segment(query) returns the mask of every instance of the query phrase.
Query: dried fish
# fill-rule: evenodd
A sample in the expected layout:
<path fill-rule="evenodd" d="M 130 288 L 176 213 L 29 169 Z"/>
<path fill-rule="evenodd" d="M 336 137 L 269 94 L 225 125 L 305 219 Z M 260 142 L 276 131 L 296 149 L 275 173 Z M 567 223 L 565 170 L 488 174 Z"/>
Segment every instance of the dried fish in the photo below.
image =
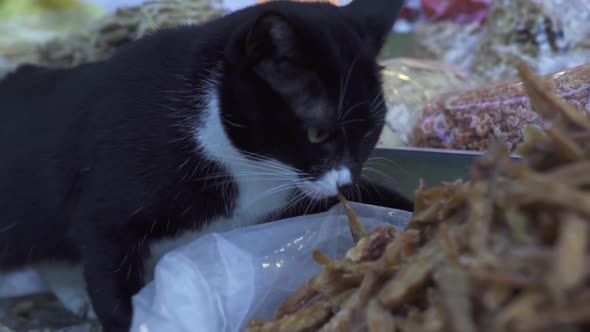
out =
<path fill-rule="evenodd" d="M 365 235 L 352 210 L 347 210 L 352 231 L 359 239 L 342 259 L 332 260 L 316 250 L 314 257 L 323 270 L 285 301 L 274 322 L 251 322 L 248 331 L 302 331 L 302 327 L 320 331 L 418 332 L 527 331 L 581 331 L 590 328 L 590 210 L 590 120 L 575 112 L 544 85 L 542 80 L 524 66 L 518 66 L 524 85 L 532 104 L 545 123 L 544 127 L 527 129 L 526 139 L 521 148 L 523 160 L 510 160 L 506 144 L 500 142 L 492 144 L 487 154 L 473 164 L 470 181 L 446 183 L 431 189 L 418 188 L 416 210 L 406 230 L 397 232 L 390 226 L 383 226 Z"/>
<path fill-rule="evenodd" d="M 338 193 L 338 198 L 343 205 L 350 222 L 349 221 L 349 225 L 354 242 L 357 243 L 360 238 L 364 237 L 367 233 L 362 224 L 359 220 L 354 211 L 342 193 Z"/>

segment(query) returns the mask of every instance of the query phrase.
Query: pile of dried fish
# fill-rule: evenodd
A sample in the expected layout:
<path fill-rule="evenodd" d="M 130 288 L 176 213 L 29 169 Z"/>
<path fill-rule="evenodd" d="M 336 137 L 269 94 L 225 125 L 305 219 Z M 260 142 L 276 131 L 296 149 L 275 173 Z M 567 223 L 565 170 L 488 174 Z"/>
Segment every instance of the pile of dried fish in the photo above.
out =
<path fill-rule="evenodd" d="M 136 40 L 153 31 L 164 28 L 203 23 L 224 15 L 226 10 L 218 9 L 219 3 L 214 0 L 159 0 L 157 1 L 147 1 L 136 6 L 119 8 L 115 13 L 107 16 L 89 28 L 87 32 L 70 36 L 66 38 L 54 39 L 39 47 L 39 64 L 50 67 L 71 67 L 81 64 L 103 60 L 111 56 L 114 51 L 123 45 Z"/>
<path fill-rule="evenodd" d="M 478 87 L 481 83 L 459 68 L 439 61 L 417 60 L 405 58 L 395 58 L 380 62 L 385 67 L 382 71 L 384 96 L 387 107 L 386 123 L 380 137 L 377 147 L 386 148 L 410 145 L 413 128 L 422 115 L 422 110 L 440 95 L 444 93 L 457 90 L 461 91 Z"/>
<path fill-rule="evenodd" d="M 500 81 L 517 79 L 518 74 L 514 67 L 516 63 L 523 61 L 540 73 L 547 74 L 586 63 L 590 52 L 590 25 L 584 24 L 590 17 L 590 2 L 586 0 L 493 0 L 484 26 L 477 23 L 461 24 L 448 21 L 423 23 L 417 26 L 414 32 L 414 51 L 416 56 L 427 59 L 436 59 L 463 67 L 483 81 Z"/>
<path fill-rule="evenodd" d="M 20 64 L 27 63 L 50 67 L 66 68 L 107 59 L 119 48 L 144 36 L 158 29 L 205 23 L 226 14 L 227 10 L 222 7 L 221 0 L 149 0 L 135 6 L 121 7 L 114 12 L 89 23 L 86 29 L 82 29 L 79 33 L 64 34 L 40 43 L 22 41 L 17 49 L 13 46 L 0 49 L 0 79 L 17 68 Z"/>
<path fill-rule="evenodd" d="M 544 120 L 544 129 L 529 128 L 525 141 L 518 150 L 523 160 L 512 160 L 505 144 L 497 143 L 482 157 L 473 164 L 470 182 L 451 182 L 428 190 L 420 188 L 417 193 L 416 211 L 407 229 L 397 233 L 392 227 L 384 226 L 367 235 L 356 226 L 350 230 L 361 239 L 342 259 L 332 260 L 317 250 L 313 256 L 324 269 L 288 298 L 278 310 L 274 321 L 254 320 L 245 328 L 250 332 L 277 331 L 542 331 L 581 331 L 590 328 L 590 282 L 588 265 L 590 237 L 590 120 L 548 89 L 542 80 L 521 63 L 518 69 L 534 108 Z"/>

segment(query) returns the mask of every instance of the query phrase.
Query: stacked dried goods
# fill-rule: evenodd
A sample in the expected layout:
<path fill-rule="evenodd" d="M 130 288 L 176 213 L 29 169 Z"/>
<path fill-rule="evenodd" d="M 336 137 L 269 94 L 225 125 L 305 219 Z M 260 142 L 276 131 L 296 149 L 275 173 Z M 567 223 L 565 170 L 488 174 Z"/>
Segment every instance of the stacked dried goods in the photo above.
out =
<path fill-rule="evenodd" d="M 108 58 L 118 47 L 138 39 L 148 33 L 157 29 L 192 24 L 203 23 L 223 15 L 224 11 L 216 8 L 215 3 L 209 0 L 160 0 L 158 1 L 148 1 L 133 7 L 126 7 L 118 9 L 115 13 L 106 17 L 91 27 L 87 32 L 65 38 L 55 39 L 39 47 L 39 64 L 50 67 L 70 67 L 85 63 L 94 62 Z"/>
<path fill-rule="evenodd" d="M 515 79 L 517 75 L 514 64 L 520 61 L 526 62 L 537 72 L 545 74 L 586 63 L 590 52 L 590 25 L 584 24 L 590 17 L 590 3 L 586 0 L 493 0 L 484 25 L 476 23 L 460 24 L 450 21 L 428 23 L 418 26 L 415 31 L 415 55 L 421 58 L 436 59 L 464 67 L 485 81 L 498 81 Z"/>
<path fill-rule="evenodd" d="M 542 119 L 533 109 L 527 97 L 525 88 L 520 80 L 486 85 L 476 89 L 453 92 L 440 95 L 425 106 L 420 114 L 412 125 L 412 132 L 410 136 L 410 144 L 414 146 L 452 149 L 475 150 L 482 151 L 488 149 L 493 142 L 499 139 L 505 140 L 512 151 L 522 142 L 525 127 L 529 125 L 541 125 Z M 549 89 L 562 97 L 580 113 L 590 114 L 590 64 L 573 68 L 543 77 Z"/>
<path fill-rule="evenodd" d="M 48 67 L 66 68 L 107 59 L 120 47 L 138 39 L 155 30 L 164 28 L 195 24 L 201 24 L 222 16 L 226 13 L 218 0 L 150 0 L 134 6 L 118 8 L 115 12 L 90 23 L 86 29 L 77 33 L 54 38 L 40 43 L 23 42 L 19 44 L 19 51 L 11 50 L 12 47 L 0 50 L 0 79 L 11 72 L 24 63 L 30 63 Z"/>
<path fill-rule="evenodd" d="M 441 94 L 446 92 L 466 89 L 470 87 L 475 88 L 479 83 L 461 69 L 438 61 L 430 61 L 401 58 L 383 60 L 383 93 L 388 110 L 385 125 L 377 147 L 388 148 L 410 144 L 413 126 L 419 119 L 422 113 L 419 111 Z"/>
<path fill-rule="evenodd" d="M 492 331 L 581 331 L 590 328 L 590 272 L 588 268 L 590 233 L 590 120 L 546 86 L 545 82 L 524 66 L 519 66 L 525 89 L 532 105 L 542 119 L 545 128 L 531 127 L 518 151 L 523 156 L 522 160 L 511 160 L 506 144 L 494 144 L 487 153 L 473 164 L 470 182 L 447 183 L 428 190 L 418 189 L 416 211 L 407 229 L 396 233 L 392 227 L 384 226 L 366 236 L 359 226 L 350 228 L 360 239 L 344 258 L 334 261 L 317 251 L 314 256 L 324 269 L 298 290 L 279 308 L 273 321 L 251 320 L 246 331 L 455 331 L 459 332 Z"/>

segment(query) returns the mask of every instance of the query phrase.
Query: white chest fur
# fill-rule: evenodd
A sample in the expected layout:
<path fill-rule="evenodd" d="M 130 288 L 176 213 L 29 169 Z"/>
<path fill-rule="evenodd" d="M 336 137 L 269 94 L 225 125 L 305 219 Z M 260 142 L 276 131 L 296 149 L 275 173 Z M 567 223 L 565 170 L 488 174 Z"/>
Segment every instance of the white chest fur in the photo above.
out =
<path fill-rule="evenodd" d="M 219 105 L 215 89 L 210 89 L 210 94 L 200 124 L 194 133 L 194 138 L 201 150 L 208 159 L 223 163 L 238 187 L 238 195 L 234 204 L 234 208 L 230 217 L 221 217 L 207 221 L 207 226 L 199 232 L 187 232 L 176 237 L 154 241 L 150 244 L 151 256 L 145 266 L 145 282 L 153 281 L 153 273 L 156 264 L 166 253 L 191 242 L 202 235 L 213 232 L 221 232 L 258 223 L 271 213 L 285 207 L 298 179 L 297 173 L 291 168 L 275 161 L 247 158 L 232 145 L 224 130 L 219 111 Z M 59 265 L 39 266 L 39 271 L 52 290 L 68 308 L 75 313 L 88 312 L 92 315 L 93 311 L 85 288 L 81 267 L 67 267 Z"/>
<path fill-rule="evenodd" d="M 222 217 L 207 221 L 207 226 L 199 232 L 187 232 L 177 237 L 152 242 L 150 262 L 146 265 L 147 271 L 147 276 L 151 276 L 153 268 L 159 259 L 168 252 L 186 244 L 205 234 L 213 232 L 220 232 L 251 225 L 261 222 L 268 215 L 286 206 L 298 179 L 297 172 L 290 167 L 275 161 L 256 158 L 248 158 L 234 147 L 227 135 L 224 128 L 219 110 L 219 103 L 217 94 L 212 86 L 198 127 L 194 132 L 194 137 L 203 154 L 209 159 L 223 164 L 235 182 L 238 188 L 238 194 L 230 217 Z"/>
<path fill-rule="evenodd" d="M 280 190 L 280 186 L 285 184 L 284 180 L 249 180 L 246 175 L 236 180 L 239 190 L 238 197 L 231 217 L 221 217 L 209 220 L 206 227 L 199 231 L 188 231 L 174 238 L 167 238 L 152 242 L 150 246 L 151 252 L 149 261 L 146 265 L 146 276 L 151 277 L 156 263 L 168 252 L 185 245 L 206 234 L 216 232 L 222 232 L 241 227 L 252 225 L 261 222 L 265 217 L 287 205 L 292 190 Z"/>

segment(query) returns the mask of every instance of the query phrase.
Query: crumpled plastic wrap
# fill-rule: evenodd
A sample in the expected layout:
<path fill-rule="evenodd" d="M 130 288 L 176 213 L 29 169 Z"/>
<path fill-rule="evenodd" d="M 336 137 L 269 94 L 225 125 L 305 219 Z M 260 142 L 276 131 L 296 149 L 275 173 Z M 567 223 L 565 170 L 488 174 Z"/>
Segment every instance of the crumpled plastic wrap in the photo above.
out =
<path fill-rule="evenodd" d="M 486 25 L 470 24 L 458 24 L 450 20 L 423 24 L 415 29 L 415 55 L 420 58 L 436 59 L 463 67 L 483 79 L 489 81 L 500 81 L 518 78 L 515 67 L 518 62 L 523 61 L 540 74 L 547 74 L 586 63 L 590 55 L 590 1 L 586 0 L 494 0 L 486 19 Z"/>
<path fill-rule="evenodd" d="M 385 67 L 383 71 L 383 90 L 387 108 L 386 122 L 377 146 L 381 148 L 390 148 L 409 145 L 413 125 L 421 115 L 423 106 L 442 93 L 449 91 L 474 87 L 479 83 L 459 68 L 436 61 L 426 61 L 402 58 L 396 58 L 380 63 Z"/>
<path fill-rule="evenodd" d="M 14 271 L 0 273 L 0 298 L 7 297 L 15 297 L 41 293 L 49 291 L 49 290 L 37 272 L 31 266 Z"/>
<path fill-rule="evenodd" d="M 318 249 L 335 259 L 344 255 L 353 245 L 348 219 L 342 205 L 337 205 L 328 212 L 278 221 L 235 230 L 225 233 L 215 233 L 207 235 L 185 246 L 168 253 L 156 266 L 155 279 L 133 298 L 134 313 L 131 332 L 157 332 L 164 331 L 185 332 L 204 331 L 227 332 L 241 331 L 250 319 L 272 319 L 275 309 L 291 294 L 311 277 L 322 269 L 313 259 L 313 250 Z M 412 215 L 408 212 L 355 203 L 350 203 L 368 232 L 387 222 L 402 230 Z"/>
<path fill-rule="evenodd" d="M 412 130 L 410 141 L 411 146 L 434 148 L 483 151 L 488 149 L 493 142 L 500 140 L 506 141 L 512 150 L 523 140 L 524 130 L 528 125 L 541 125 L 541 119 L 531 106 L 522 82 L 516 80 L 484 85 L 475 89 L 461 90 L 445 93 L 432 100 L 424 106 L 415 122 L 411 124 Z M 587 64 L 544 76 L 548 88 L 557 93 L 581 112 L 590 115 L 590 64 Z"/>

